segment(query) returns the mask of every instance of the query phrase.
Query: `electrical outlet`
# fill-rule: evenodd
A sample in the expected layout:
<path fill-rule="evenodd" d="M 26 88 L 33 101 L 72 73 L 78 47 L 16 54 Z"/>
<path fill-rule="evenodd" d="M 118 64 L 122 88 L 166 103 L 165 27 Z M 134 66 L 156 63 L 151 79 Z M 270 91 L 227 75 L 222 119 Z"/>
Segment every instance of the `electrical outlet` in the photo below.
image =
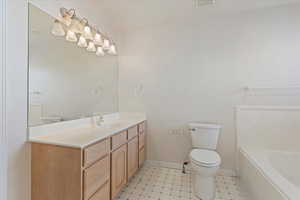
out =
<path fill-rule="evenodd" d="M 185 133 L 185 129 L 181 128 L 177 128 L 179 129 L 170 129 L 169 133 L 172 135 L 184 135 Z"/>
<path fill-rule="evenodd" d="M 197 8 L 198 8 L 202 6 L 208 5 L 212 5 L 216 3 L 216 0 L 193 0 L 193 6 Z"/>

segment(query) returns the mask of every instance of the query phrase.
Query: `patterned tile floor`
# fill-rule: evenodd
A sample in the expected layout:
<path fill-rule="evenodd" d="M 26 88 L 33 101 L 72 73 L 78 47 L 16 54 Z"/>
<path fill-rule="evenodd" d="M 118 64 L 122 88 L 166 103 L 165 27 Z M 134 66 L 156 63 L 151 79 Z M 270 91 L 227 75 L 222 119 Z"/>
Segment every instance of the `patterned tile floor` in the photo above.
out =
<path fill-rule="evenodd" d="M 180 170 L 174 169 L 153 167 L 149 166 L 144 166 L 131 180 L 122 191 L 117 200 L 200 200 L 192 195 L 192 191 L 191 182 L 191 178 L 190 174 L 182 174 Z M 242 196 L 236 179 L 235 177 L 219 176 L 216 178 L 217 184 L 217 189 L 216 200 L 245 200 Z"/>

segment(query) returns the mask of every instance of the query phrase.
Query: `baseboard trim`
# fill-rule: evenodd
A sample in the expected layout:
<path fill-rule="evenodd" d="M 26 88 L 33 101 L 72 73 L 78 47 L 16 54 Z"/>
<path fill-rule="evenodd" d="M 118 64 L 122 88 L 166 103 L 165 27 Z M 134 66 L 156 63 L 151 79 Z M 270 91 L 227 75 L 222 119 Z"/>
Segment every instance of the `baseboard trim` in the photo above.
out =
<path fill-rule="evenodd" d="M 175 169 L 180 169 L 181 171 L 182 167 L 182 164 L 173 162 L 158 161 L 154 160 L 146 160 L 145 164 L 149 166 L 157 167 L 161 167 Z"/>
<path fill-rule="evenodd" d="M 162 161 L 150 160 L 146 160 L 145 164 L 146 166 L 159 167 L 169 168 L 173 169 L 182 170 L 182 165 L 181 163 L 171 162 Z M 234 170 L 228 169 L 220 169 L 218 173 L 218 175 L 228 176 L 235 177 L 237 176 L 236 172 Z M 191 171 L 191 168 L 189 164 L 186 168 L 186 171 L 189 172 Z"/>
<path fill-rule="evenodd" d="M 228 176 L 233 177 L 237 177 L 237 173 L 233 170 L 229 169 L 223 169 L 221 168 L 218 173 L 218 175 Z"/>

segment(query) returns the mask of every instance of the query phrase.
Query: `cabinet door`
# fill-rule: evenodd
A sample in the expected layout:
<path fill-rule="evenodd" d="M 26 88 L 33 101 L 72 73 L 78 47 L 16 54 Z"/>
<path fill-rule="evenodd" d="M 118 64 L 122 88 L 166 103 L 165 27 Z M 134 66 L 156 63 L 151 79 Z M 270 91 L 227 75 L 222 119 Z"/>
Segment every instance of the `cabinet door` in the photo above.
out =
<path fill-rule="evenodd" d="M 89 200 L 92 195 L 108 181 L 109 181 L 110 175 L 110 161 L 109 156 L 106 156 L 105 158 L 97 162 L 88 168 L 84 170 L 83 185 L 84 200 Z"/>
<path fill-rule="evenodd" d="M 138 169 L 139 164 L 138 163 L 138 137 L 133 138 L 128 144 L 128 180 L 133 176 Z"/>
<path fill-rule="evenodd" d="M 142 149 L 145 145 L 145 132 L 140 132 L 139 135 L 139 149 Z"/>
<path fill-rule="evenodd" d="M 126 183 L 127 183 L 127 179 L 126 175 L 127 171 L 127 145 L 124 145 L 119 148 L 112 153 L 112 165 L 111 163 L 112 168 L 111 181 L 111 185 L 112 199 L 116 199 L 115 198 L 121 190 Z"/>
<path fill-rule="evenodd" d="M 139 166 L 140 168 L 143 164 L 145 160 L 145 149 L 143 146 L 143 148 L 139 150 Z"/>
<path fill-rule="evenodd" d="M 110 200 L 110 182 L 108 181 L 103 187 L 92 196 L 89 200 Z"/>

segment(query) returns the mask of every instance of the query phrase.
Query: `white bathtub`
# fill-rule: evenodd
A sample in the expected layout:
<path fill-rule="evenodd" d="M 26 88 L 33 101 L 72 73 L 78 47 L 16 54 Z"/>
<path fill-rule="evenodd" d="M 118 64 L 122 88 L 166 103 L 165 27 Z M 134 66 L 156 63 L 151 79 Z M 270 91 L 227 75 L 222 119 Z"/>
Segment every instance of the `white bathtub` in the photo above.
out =
<path fill-rule="evenodd" d="M 246 192 L 250 194 L 250 199 L 255 200 L 300 200 L 300 152 L 295 152 L 277 151 L 258 148 L 241 147 L 239 153 L 239 173 L 241 180 L 242 188 L 246 190 Z"/>

